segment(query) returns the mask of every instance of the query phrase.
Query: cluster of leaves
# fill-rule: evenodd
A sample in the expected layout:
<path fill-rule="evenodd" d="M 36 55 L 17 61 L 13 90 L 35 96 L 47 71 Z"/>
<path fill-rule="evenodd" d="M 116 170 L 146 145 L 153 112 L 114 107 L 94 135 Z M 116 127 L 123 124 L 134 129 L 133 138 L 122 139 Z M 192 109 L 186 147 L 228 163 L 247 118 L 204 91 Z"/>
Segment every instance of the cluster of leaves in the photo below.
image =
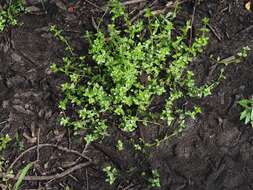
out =
<path fill-rule="evenodd" d="M 184 102 L 192 98 L 201 98 L 210 95 L 212 89 L 219 83 L 206 84 L 200 87 L 195 84 L 194 73 L 187 68 L 192 60 L 201 53 L 208 42 L 207 30 L 208 18 L 203 19 L 203 27 L 198 31 L 198 35 L 190 46 L 187 42 L 187 38 L 192 25 L 188 20 L 184 26 L 177 27 L 174 23 L 177 11 L 164 15 L 154 16 L 150 10 L 146 11 L 144 19 L 131 23 L 130 19 L 123 6 L 116 0 L 111 0 L 110 3 L 112 17 L 105 33 L 99 28 L 95 34 L 87 33 L 86 37 L 89 41 L 90 47 L 89 52 L 89 56 L 77 56 L 63 35 L 63 31 L 59 30 L 56 26 L 51 26 L 51 31 L 66 47 L 66 55 L 63 59 L 63 63 L 58 67 L 55 63 L 51 67 L 52 71 L 62 73 L 70 79 L 60 87 L 65 97 L 59 102 L 59 107 L 63 112 L 63 116 L 60 121 L 62 125 L 74 128 L 76 132 L 84 131 L 85 137 L 84 138 L 87 144 L 101 140 L 110 135 L 110 127 L 114 126 L 126 133 L 134 134 L 138 128 L 149 123 L 162 121 L 166 121 L 168 127 L 175 127 L 175 133 L 182 131 L 185 127 L 185 122 L 187 118 L 194 118 L 201 112 L 201 108 L 196 106 L 191 110 L 185 110 L 185 108 L 178 108 L 175 103 L 180 100 Z M 166 101 L 163 106 L 162 110 L 155 112 L 150 111 L 153 100 L 158 97 L 164 97 Z M 105 168 L 110 183 L 114 182 L 114 171 L 109 168 Z M 154 171 L 154 180 L 152 180 L 152 186 L 158 186 L 158 181 L 159 175 Z M 117 146 L 120 151 L 124 148 L 123 141 L 119 140 Z M 137 142 L 133 146 L 137 151 L 142 148 Z M 67 110 L 74 110 L 75 114 L 67 115 Z M 177 127 L 173 126 L 177 119 Z M 88 61 L 91 56 L 93 61 Z M 157 139 L 158 142 L 163 139 Z"/>
<path fill-rule="evenodd" d="M 152 177 L 148 179 L 149 182 L 151 187 L 158 188 L 160 187 L 160 175 L 157 170 L 152 170 Z"/>
<path fill-rule="evenodd" d="M 23 0 L 13 0 L 6 4 L 6 6 L 1 10 L 0 11 L 0 32 L 1 32 L 8 26 L 16 26 L 18 24 L 17 21 L 17 17 L 23 13 L 26 12 L 26 9 L 25 9 Z"/>
<path fill-rule="evenodd" d="M 117 169 L 112 167 L 113 166 L 107 166 L 103 168 L 104 173 L 105 171 L 106 177 L 106 182 L 107 182 L 112 185 L 115 181 L 117 179 L 118 173 Z"/>
<path fill-rule="evenodd" d="M 10 135 L 5 135 L 6 136 L 2 136 L 0 139 L 0 152 L 1 152 L 6 149 L 7 145 L 11 140 L 12 139 L 8 136 Z"/>
<path fill-rule="evenodd" d="M 140 122 L 151 119 L 152 113 L 147 112 L 155 96 L 166 96 L 167 101 L 161 113 L 162 119 L 166 120 L 169 126 L 175 118 L 175 116 L 181 112 L 194 118 L 200 111 L 200 107 L 196 107 L 193 112 L 188 112 L 178 110 L 175 114 L 173 107 L 176 100 L 188 97 L 203 97 L 211 94 L 212 85 L 205 85 L 201 87 L 196 87 L 194 79 L 194 73 L 186 69 L 189 64 L 197 54 L 202 52 L 208 41 L 206 24 L 208 23 L 206 18 L 203 23 L 202 34 L 195 39 L 192 46 L 188 46 L 186 41 L 188 32 L 190 29 L 190 22 L 181 28 L 179 34 L 172 36 L 176 29 L 173 24 L 174 14 L 165 16 L 154 17 L 147 10 L 146 17 L 148 22 L 146 28 L 143 20 L 131 24 L 124 10 L 117 1 L 113 1 L 113 7 L 111 11 L 113 15 L 112 19 L 112 23 L 108 25 L 108 35 L 99 30 L 92 38 L 89 34 L 90 46 L 90 54 L 96 63 L 87 63 L 84 56 L 80 57 L 67 56 L 63 58 L 63 66 L 57 67 L 55 63 L 51 67 L 53 71 L 63 73 L 69 77 L 69 82 L 62 84 L 62 88 L 65 98 L 59 102 L 59 106 L 64 112 L 69 107 L 75 107 L 78 115 L 78 119 L 72 120 L 68 117 L 61 118 L 61 124 L 74 127 L 77 130 L 82 129 L 87 131 L 86 142 L 89 143 L 107 135 L 107 129 L 109 125 L 108 119 L 113 117 L 122 131 L 131 133 L 137 129 Z M 59 39 L 67 45 L 67 50 L 70 50 L 69 46 L 59 30 L 54 26 L 50 29 Z M 116 20 L 122 17 L 127 25 L 125 29 L 118 29 L 116 25 Z"/>
<path fill-rule="evenodd" d="M 240 116 L 240 120 L 244 120 L 245 124 L 251 124 L 252 128 L 253 126 L 253 97 L 250 99 L 244 99 L 240 100 L 239 104 L 243 107 L 244 110 L 241 112 Z"/>

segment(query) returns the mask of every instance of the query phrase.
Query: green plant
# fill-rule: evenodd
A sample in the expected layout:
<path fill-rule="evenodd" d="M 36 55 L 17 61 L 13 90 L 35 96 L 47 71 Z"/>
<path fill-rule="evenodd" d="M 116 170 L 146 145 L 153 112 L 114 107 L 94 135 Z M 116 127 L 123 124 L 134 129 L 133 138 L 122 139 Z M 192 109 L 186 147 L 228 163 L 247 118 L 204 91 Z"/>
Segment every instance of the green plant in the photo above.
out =
<path fill-rule="evenodd" d="M 155 96 L 166 96 L 167 101 L 161 113 L 163 119 L 167 121 L 169 127 L 177 115 L 174 109 L 174 104 L 177 100 L 189 97 L 203 97 L 211 94 L 212 85 L 205 85 L 199 88 L 195 85 L 193 72 L 187 71 L 187 67 L 194 57 L 202 51 L 208 40 L 207 36 L 206 19 L 203 20 L 204 25 L 201 30 L 202 34 L 195 40 L 192 46 L 188 46 L 186 42 L 187 34 L 190 28 L 190 23 L 186 22 L 186 26 L 182 27 L 180 35 L 173 36 L 172 34 L 175 29 L 173 22 L 174 17 L 166 16 L 154 17 L 146 14 L 149 26 L 145 27 L 144 22 L 130 23 L 126 12 L 121 12 L 124 7 L 118 7 L 117 1 L 113 1 L 112 18 L 112 23 L 108 25 L 108 37 L 102 31 L 98 31 L 93 38 L 89 35 L 87 35 L 91 45 L 90 54 L 95 62 L 93 63 L 85 63 L 85 56 L 77 57 L 73 56 L 73 51 L 66 39 L 62 35 L 62 31 L 58 30 L 55 26 L 51 26 L 51 32 L 66 45 L 66 50 L 71 54 L 63 58 L 63 65 L 59 68 L 55 63 L 51 67 L 54 72 L 61 72 L 69 77 L 69 82 L 62 84 L 62 91 L 65 95 L 64 99 L 60 101 L 59 107 L 64 111 L 71 107 L 76 107 L 78 119 L 74 120 L 67 116 L 61 118 L 61 124 L 65 126 L 71 126 L 76 130 L 84 130 L 88 132 L 85 138 L 87 143 L 100 139 L 108 135 L 107 131 L 108 127 L 108 118 L 104 117 L 108 114 L 117 121 L 119 127 L 122 131 L 132 133 L 138 128 L 138 124 L 143 120 L 149 121 L 153 114 L 146 112 Z M 128 25 L 124 30 L 117 29 L 115 22 L 121 15 Z M 147 29 L 149 35 L 143 33 Z M 184 114 L 184 109 L 180 111 Z"/>
<path fill-rule="evenodd" d="M 123 140 L 119 140 L 118 139 L 117 144 L 116 146 L 119 151 L 125 150 L 124 149 L 124 145 L 122 141 Z"/>
<path fill-rule="evenodd" d="M 66 54 L 60 65 L 54 63 L 51 67 L 52 71 L 64 74 L 69 79 L 61 87 L 64 97 L 59 103 L 59 107 L 62 111 L 61 124 L 74 129 L 76 133 L 85 134 L 84 139 L 87 144 L 97 141 L 101 142 L 106 137 L 111 138 L 115 127 L 131 136 L 138 136 L 137 132 L 141 127 L 153 124 L 161 126 L 166 132 L 155 139 L 153 143 L 149 143 L 140 137 L 131 139 L 128 143 L 132 144 L 133 150 L 145 153 L 145 148 L 159 145 L 161 141 L 165 140 L 181 132 L 185 127 L 185 121 L 189 118 L 195 118 L 201 112 L 201 108 L 195 105 L 187 110 L 183 105 L 193 98 L 202 98 L 211 94 L 212 90 L 219 84 L 220 77 L 218 81 L 200 86 L 196 85 L 193 72 L 189 70 L 189 65 L 204 49 L 208 42 L 207 18 L 203 18 L 203 25 L 190 46 L 187 42 L 187 37 L 191 27 L 190 21 L 186 22 L 184 26 L 177 26 L 174 22 L 176 15 L 176 11 L 171 14 L 154 16 L 150 10 L 146 11 L 144 19 L 132 23 L 123 6 L 116 0 L 110 0 L 111 12 L 111 21 L 106 31 L 99 30 L 94 34 L 87 32 L 86 37 L 90 44 L 89 55 L 82 56 L 76 55 L 68 40 L 64 36 L 63 31 L 52 25 L 50 30 L 65 46 Z M 166 99 L 161 109 L 157 111 L 150 111 L 156 97 Z M 103 171 L 110 172 L 109 182 L 115 181 L 113 168 L 109 167 Z M 118 150 L 122 150 L 124 138 L 116 144 Z M 167 122 L 166 126 L 160 123 Z M 158 181 L 153 182 L 158 186 Z"/>
<path fill-rule="evenodd" d="M 23 0 L 13 0 L 6 4 L 2 10 L 0 10 L 0 32 L 1 32 L 8 26 L 16 26 L 17 24 L 17 17 L 21 15 L 22 13 L 26 12 L 26 9 L 25 9 Z"/>
<path fill-rule="evenodd" d="M 149 178 L 148 181 L 151 187 L 158 188 L 160 187 L 160 176 L 157 170 L 152 170 L 152 177 Z"/>
<path fill-rule="evenodd" d="M 244 123 L 247 124 L 251 124 L 252 128 L 253 126 L 253 97 L 250 99 L 243 99 L 239 101 L 239 103 L 243 108 L 244 109 L 241 113 L 240 116 L 240 120 L 244 120 Z"/>
<path fill-rule="evenodd" d="M 112 167 L 113 166 L 105 166 L 107 167 L 103 168 L 104 173 L 105 171 L 106 178 L 106 182 L 107 182 L 111 185 L 114 183 L 117 178 L 118 174 L 118 173 L 117 169 Z"/>
<path fill-rule="evenodd" d="M 0 137 L 0 152 L 1 152 L 6 149 L 7 145 L 11 140 L 11 139 L 8 134 L 7 135 Z"/>

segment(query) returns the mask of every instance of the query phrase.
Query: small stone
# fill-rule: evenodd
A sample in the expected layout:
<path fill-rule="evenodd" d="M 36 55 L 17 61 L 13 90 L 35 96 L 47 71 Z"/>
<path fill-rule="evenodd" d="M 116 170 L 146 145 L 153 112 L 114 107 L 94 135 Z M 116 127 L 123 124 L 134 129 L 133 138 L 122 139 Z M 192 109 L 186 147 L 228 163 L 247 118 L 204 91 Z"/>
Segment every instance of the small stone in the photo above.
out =
<path fill-rule="evenodd" d="M 15 114 L 12 112 L 11 111 L 8 117 L 8 122 L 10 123 L 14 121 L 15 121 Z"/>
<path fill-rule="evenodd" d="M 2 106 L 5 110 L 9 105 L 9 101 L 8 100 L 4 100 L 2 103 Z"/>
<path fill-rule="evenodd" d="M 38 115 L 41 119 L 44 115 L 45 111 L 42 109 L 38 112 Z"/>
<path fill-rule="evenodd" d="M 21 113 L 27 114 L 25 113 L 27 113 L 26 109 L 19 105 L 14 105 L 13 108 L 17 111 Z"/>
<path fill-rule="evenodd" d="M 15 53 L 12 53 L 11 56 L 12 59 L 17 62 L 22 63 L 22 57 L 19 55 Z"/>
<path fill-rule="evenodd" d="M 41 9 L 35 6 L 30 6 L 26 8 L 28 9 L 27 10 L 30 12 L 39 12 L 40 10 Z"/>
<path fill-rule="evenodd" d="M 54 1 L 57 7 L 65 11 L 67 10 L 67 9 L 66 5 L 61 1 L 63 0 L 56 0 Z"/>

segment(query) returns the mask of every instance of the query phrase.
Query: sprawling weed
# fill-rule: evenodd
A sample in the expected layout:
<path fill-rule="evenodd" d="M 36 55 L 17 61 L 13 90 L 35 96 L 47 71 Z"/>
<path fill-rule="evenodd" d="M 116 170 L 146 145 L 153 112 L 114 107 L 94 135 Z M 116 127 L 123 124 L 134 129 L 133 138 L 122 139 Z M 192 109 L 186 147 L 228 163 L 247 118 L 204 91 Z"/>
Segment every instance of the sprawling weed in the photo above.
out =
<path fill-rule="evenodd" d="M 197 86 L 194 79 L 194 73 L 189 70 L 189 65 L 204 49 L 208 42 L 207 30 L 208 19 L 204 17 L 202 28 L 197 32 L 198 34 L 190 46 L 187 42 L 188 34 L 191 28 L 191 24 L 188 20 L 184 26 L 176 26 L 174 22 L 176 15 L 176 11 L 165 15 L 156 16 L 152 15 L 151 11 L 147 10 L 144 18 L 132 23 L 123 6 L 116 0 L 110 1 L 111 15 L 111 21 L 106 31 L 99 30 L 94 34 L 87 32 L 86 36 L 90 44 L 89 55 L 81 56 L 75 55 L 74 51 L 64 37 L 62 31 L 55 26 L 51 26 L 51 32 L 66 46 L 66 56 L 64 57 L 61 65 L 53 64 L 51 68 L 53 71 L 61 73 L 68 77 L 68 81 L 61 85 L 61 89 L 64 97 L 59 103 L 59 107 L 64 113 L 60 121 L 62 125 L 73 128 L 77 133 L 84 132 L 84 139 L 87 144 L 97 141 L 101 141 L 107 137 L 112 138 L 111 133 L 111 129 L 115 127 L 125 133 L 136 135 L 139 128 L 153 123 L 166 122 L 166 126 L 162 127 L 173 129 L 173 135 L 181 131 L 185 128 L 185 122 L 187 118 L 196 118 L 197 114 L 201 113 L 201 108 L 198 106 L 194 106 L 190 109 L 178 107 L 176 103 L 180 101 L 185 102 L 192 98 L 202 98 L 211 94 L 212 89 L 217 86 L 218 82 L 201 86 Z M 133 140 L 133 149 L 141 152 L 143 148 L 158 144 L 163 140 L 171 136 L 171 132 L 156 139 L 153 144 L 145 142 L 145 139 Z M 161 109 L 157 111 L 150 111 L 155 98 L 163 98 L 165 100 Z M 153 176 L 149 181 L 152 185 L 157 187 L 160 185 L 158 172 L 154 169 Z M 114 172 L 107 168 L 106 171 L 110 183 L 114 183 Z M 117 147 L 120 152 L 124 149 L 124 139 L 117 141 Z M 69 110 L 75 110 L 69 115 L 67 114 Z M 93 61 L 88 61 L 91 57 Z"/>

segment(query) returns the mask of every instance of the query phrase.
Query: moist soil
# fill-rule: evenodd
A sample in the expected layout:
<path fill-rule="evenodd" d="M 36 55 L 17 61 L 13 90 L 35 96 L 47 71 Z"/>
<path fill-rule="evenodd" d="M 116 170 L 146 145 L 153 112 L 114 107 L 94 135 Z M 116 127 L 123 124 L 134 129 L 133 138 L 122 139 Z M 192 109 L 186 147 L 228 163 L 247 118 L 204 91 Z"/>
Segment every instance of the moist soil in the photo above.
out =
<path fill-rule="evenodd" d="M 220 69 L 224 67 L 226 77 L 214 91 L 212 95 L 200 101 L 203 112 L 197 120 L 189 122 L 186 130 L 179 136 L 162 143 L 157 149 L 152 150 L 153 157 L 146 161 L 144 167 L 157 168 L 160 174 L 161 190 L 253 190 L 253 129 L 249 126 L 244 125 L 239 119 L 241 108 L 238 104 L 239 99 L 253 96 L 253 52 L 251 51 L 247 59 L 239 64 L 232 64 L 225 67 L 211 62 L 210 55 L 223 59 L 235 54 L 244 46 L 249 46 L 253 50 L 253 13 L 245 8 L 245 2 L 236 0 L 206 0 L 196 4 L 190 1 L 183 2 L 179 20 L 194 19 L 193 28 L 197 28 L 200 20 L 206 16 L 210 18 L 210 42 L 203 54 L 195 60 L 191 67 L 196 74 L 198 83 L 205 83 L 216 79 Z M 19 155 L 23 155 L 13 165 L 13 170 L 16 175 L 26 164 L 37 160 L 28 176 L 47 176 L 62 172 L 85 160 L 69 150 L 83 152 L 85 146 L 82 137 L 75 136 L 71 130 L 59 126 L 58 117 L 62 114 L 58 108 L 57 103 L 61 97 L 59 86 L 65 80 L 63 76 L 54 74 L 50 71 L 50 65 L 54 62 L 60 62 L 64 52 L 64 48 L 48 31 L 50 25 L 55 24 L 64 30 L 64 33 L 78 53 L 83 54 L 87 53 L 87 44 L 84 39 L 83 35 L 86 30 L 95 31 L 95 20 L 103 15 L 102 9 L 106 2 L 101 0 L 79 1 L 49 1 L 42 2 L 29 0 L 27 5 L 31 12 L 19 18 L 20 26 L 8 29 L 0 35 L 0 135 L 8 134 L 13 140 L 8 148 L 4 153 L 6 159 L 5 168 L 9 167 Z M 138 163 L 138 157 L 129 158 L 117 153 L 106 144 L 94 144 L 87 149 L 86 155 L 97 162 L 95 164 L 81 168 L 60 178 L 53 178 L 49 180 L 37 181 L 26 180 L 20 189 L 43 189 L 110 190 L 114 189 L 143 190 L 151 189 L 136 176 L 128 180 L 121 178 L 112 187 L 105 182 L 105 177 L 101 169 L 105 162 L 114 162 L 119 169 L 124 170 L 126 164 L 133 164 Z M 163 8 L 167 1 L 150 1 L 149 5 L 154 4 L 159 8 Z M 133 4 L 132 9 L 140 10 L 144 5 L 141 4 Z M 49 146 L 41 146 L 38 150 L 38 144 L 50 144 Z M 4 182 L 0 182 L 0 188 L 5 189 Z M 21 154 L 31 147 L 36 147 L 24 154 Z M 69 149 L 67 150 L 59 150 L 61 146 Z M 7 183 L 14 184 L 14 180 Z"/>

